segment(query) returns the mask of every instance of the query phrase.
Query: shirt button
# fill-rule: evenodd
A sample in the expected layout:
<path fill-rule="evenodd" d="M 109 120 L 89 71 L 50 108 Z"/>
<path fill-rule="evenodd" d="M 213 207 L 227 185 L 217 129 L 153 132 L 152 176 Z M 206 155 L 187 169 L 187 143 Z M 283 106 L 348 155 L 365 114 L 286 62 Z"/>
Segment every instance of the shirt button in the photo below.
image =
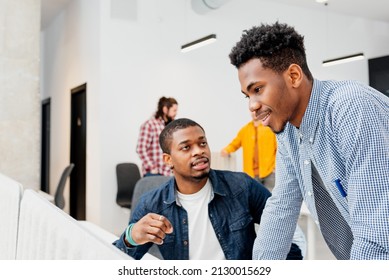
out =
<path fill-rule="evenodd" d="M 310 143 L 313 143 L 313 139 L 312 136 L 309 140 Z"/>
<path fill-rule="evenodd" d="M 319 221 L 317 220 L 315 220 L 315 224 L 318 225 L 319 225 Z"/>
<path fill-rule="evenodd" d="M 213 215 L 211 214 L 208 216 L 213 217 Z"/>
<path fill-rule="evenodd" d="M 307 193 L 308 196 L 312 196 L 312 194 L 309 190 Z"/>
<path fill-rule="evenodd" d="M 186 240 L 183 242 L 184 246 L 187 246 L 188 245 L 188 241 Z"/>
<path fill-rule="evenodd" d="M 183 224 L 186 224 L 186 219 L 184 219 L 182 220 Z"/>
<path fill-rule="evenodd" d="M 304 160 L 304 164 L 307 165 L 308 165 L 310 161 L 308 160 Z"/>

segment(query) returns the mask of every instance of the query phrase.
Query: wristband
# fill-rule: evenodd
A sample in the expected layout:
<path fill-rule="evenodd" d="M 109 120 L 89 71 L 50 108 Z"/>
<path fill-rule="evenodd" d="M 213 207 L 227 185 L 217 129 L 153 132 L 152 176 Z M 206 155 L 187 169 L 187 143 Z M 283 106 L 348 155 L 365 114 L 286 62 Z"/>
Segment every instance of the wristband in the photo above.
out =
<path fill-rule="evenodd" d="M 138 246 L 141 244 L 137 244 L 132 238 L 132 229 L 134 224 L 132 223 L 127 227 L 126 232 L 126 240 L 133 246 Z"/>

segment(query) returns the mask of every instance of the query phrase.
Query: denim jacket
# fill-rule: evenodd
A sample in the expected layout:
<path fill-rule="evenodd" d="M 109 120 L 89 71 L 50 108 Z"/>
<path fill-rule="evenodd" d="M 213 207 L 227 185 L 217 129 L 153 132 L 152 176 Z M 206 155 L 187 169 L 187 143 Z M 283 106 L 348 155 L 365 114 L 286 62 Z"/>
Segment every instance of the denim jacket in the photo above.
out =
<path fill-rule="evenodd" d="M 215 170 L 211 170 L 209 175 L 213 188 L 213 197 L 208 205 L 209 209 L 209 218 L 214 229 L 226 259 L 238 259 L 236 260 L 252 259 L 252 250 L 254 241 L 256 237 L 254 223 L 260 223 L 261 216 L 267 199 L 272 194 L 264 187 L 245 173 Z M 144 195 L 134 210 L 130 223 L 134 223 L 150 212 L 165 216 L 173 224 L 173 233 L 167 234 L 162 245 L 158 245 L 160 252 L 165 260 L 185 260 L 189 259 L 189 243 L 187 213 L 176 201 L 176 194 L 175 179 L 173 178 L 156 189 Z M 123 233 L 119 240 L 115 241 L 113 244 L 126 253 L 136 259 L 141 259 L 151 246 L 151 242 L 135 247 L 127 247 L 124 241 L 125 232 Z"/>

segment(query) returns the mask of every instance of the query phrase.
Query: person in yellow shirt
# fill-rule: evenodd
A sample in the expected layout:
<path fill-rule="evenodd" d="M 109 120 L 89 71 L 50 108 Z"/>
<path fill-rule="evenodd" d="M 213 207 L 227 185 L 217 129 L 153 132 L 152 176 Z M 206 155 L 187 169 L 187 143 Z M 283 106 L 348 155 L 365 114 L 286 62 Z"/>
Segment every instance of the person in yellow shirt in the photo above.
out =
<path fill-rule="evenodd" d="M 242 147 L 243 151 L 243 171 L 260 182 L 271 191 L 274 187 L 275 179 L 274 168 L 275 170 L 277 144 L 275 135 L 269 127 L 263 125 L 260 120 L 255 116 L 255 112 L 251 112 L 252 120 L 240 129 L 236 137 L 225 147 L 221 150 L 221 156 L 225 157 Z"/>

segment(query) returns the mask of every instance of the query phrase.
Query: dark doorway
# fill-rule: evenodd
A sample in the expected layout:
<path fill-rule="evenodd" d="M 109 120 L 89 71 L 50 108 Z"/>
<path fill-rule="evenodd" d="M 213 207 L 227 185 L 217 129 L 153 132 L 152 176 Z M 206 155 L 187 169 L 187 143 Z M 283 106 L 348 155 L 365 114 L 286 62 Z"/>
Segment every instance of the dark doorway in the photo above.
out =
<path fill-rule="evenodd" d="M 87 86 L 85 84 L 71 90 L 71 141 L 70 162 L 74 164 L 74 168 L 70 177 L 70 215 L 77 220 L 85 220 L 86 216 L 86 127 L 87 123 L 86 116 L 86 100 Z"/>
<path fill-rule="evenodd" d="M 50 185 L 49 181 L 50 177 L 50 118 L 51 102 L 50 97 L 42 101 L 41 122 L 41 190 L 47 193 L 51 192 L 50 191 Z"/>
<path fill-rule="evenodd" d="M 389 96 L 389 56 L 383 56 L 385 57 L 381 57 L 370 59 L 368 60 L 369 70 L 369 82 L 372 87 L 380 91 L 386 95 Z"/>

